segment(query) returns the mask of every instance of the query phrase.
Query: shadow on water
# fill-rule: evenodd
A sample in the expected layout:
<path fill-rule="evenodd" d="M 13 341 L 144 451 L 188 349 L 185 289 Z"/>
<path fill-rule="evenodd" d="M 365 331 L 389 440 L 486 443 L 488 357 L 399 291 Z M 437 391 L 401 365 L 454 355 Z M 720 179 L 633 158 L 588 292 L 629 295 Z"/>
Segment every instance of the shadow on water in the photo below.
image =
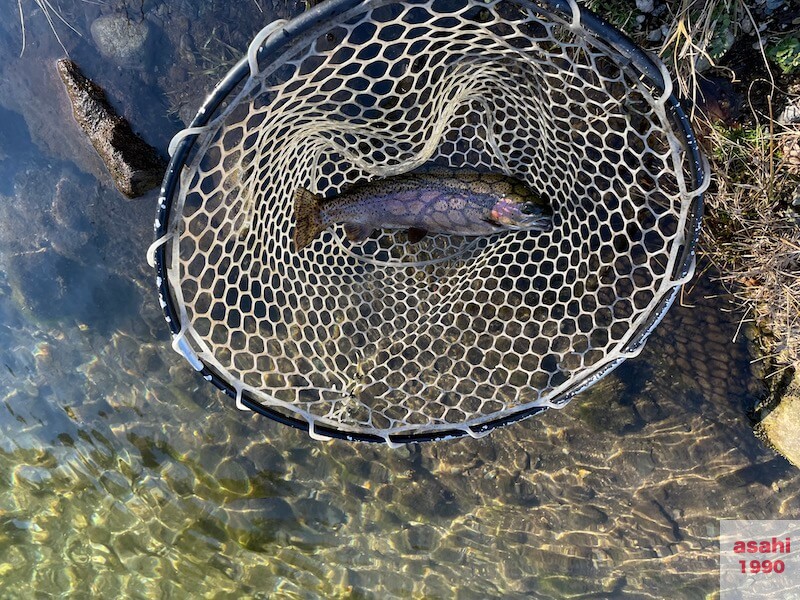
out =
<path fill-rule="evenodd" d="M 83 264 L 52 252 L 45 251 L 19 257 L 9 272 L 9 277 L 17 292 L 26 298 L 28 308 L 35 319 L 64 326 L 70 321 L 85 324 L 90 323 L 99 333 L 110 334 L 119 324 L 119 320 L 132 313 L 140 302 L 138 291 L 132 283 L 96 264 Z"/>
<path fill-rule="evenodd" d="M 31 141 L 24 119 L 19 114 L 0 106 L 0 159 L 0 194 L 7 195 L 13 194 L 13 182 L 16 171 L 23 164 L 34 157 L 35 147 Z"/>
<path fill-rule="evenodd" d="M 467 598 L 656 597 L 702 598 L 716 591 L 718 518 L 798 518 L 800 475 L 753 438 L 746 413 L 762 391 L 751 370 L 746 341 L 736 334 L 739 318 L 706 274 L 700 277 L 667 315 L 642 352 L 560 411 L 550 411 L 479 440 L 469 439 L 393 449 L 359 444 L 315 442 L 298 432 L 238 411 L 171 350 L 144 253 L 150 242 L 155 197 L 127 203 L 79 156 L 74 166 L 63 154 L 41 154 L 41 133 L 26 136 L 17 118 L 0 119 L 1 139 L 18 139 L 22 151 L 1 167 L 13 175 L 0 192 L 0 453 L 0 595 L 22 597 L 30 593 L 145 597 L 190 596 L 243 597 Z M 42 111 L 31 132 L 49 127 L 65 149 L 83 144 L 69 125 Z M 196 41 L 206 30 L 195 22 L 190 28 Z"/>

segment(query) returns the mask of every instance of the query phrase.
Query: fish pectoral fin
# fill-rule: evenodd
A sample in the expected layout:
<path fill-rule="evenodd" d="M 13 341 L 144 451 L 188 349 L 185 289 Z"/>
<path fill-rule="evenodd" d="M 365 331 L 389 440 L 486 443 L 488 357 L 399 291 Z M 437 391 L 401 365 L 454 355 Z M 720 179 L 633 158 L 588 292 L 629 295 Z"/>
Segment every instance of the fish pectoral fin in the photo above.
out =
<path fill-rule="evenodd" d="M 411 243 L 417 243 L 423 239 L 427 235 L 428 231 L 423 228 L 412 227 L 407 230 L 408 241 Z"/>
<path fill-rule="evenodd" d="M 352 242 L 361 242 L 367 239 L 371 234 L 373 229 L 367 226 L 357 223 L 345 223 L 344 228 L 345 234 L 348 240 Z"/>

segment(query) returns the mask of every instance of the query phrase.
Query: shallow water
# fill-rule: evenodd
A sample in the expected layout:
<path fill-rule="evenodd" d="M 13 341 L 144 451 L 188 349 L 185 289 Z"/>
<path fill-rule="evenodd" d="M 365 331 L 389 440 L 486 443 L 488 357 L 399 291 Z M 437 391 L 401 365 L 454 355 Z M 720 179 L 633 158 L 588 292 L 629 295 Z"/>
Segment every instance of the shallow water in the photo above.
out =
<path fill-rule="evenodd" d="M 36 11 L 29 12 L 27 53 L 19 59 L 19 32 L 13 20 L 3 25 L 0 97 L 0 437 L 0 596 L 147 597 L 561 598 L 565 597 L 702 598 L 716 593 L 719 518 L 787 519 L 800 517 L 800 474 L 754 439 L 746 413 L 760 393 L 742 335 L 736 336 L 739 317 L 704 276 L 670 312 L 640 355 L 558 412 L 553 410 L 475 441 L 470 439 L 393 449 L 360 444 L 314 442 L 302 433 L 237 410 L 172 352 L 144 252 L 151 241 L 155 196 L 127 202 L 116 193 L 70 119 L 52 61 L 63 53 Z M 193 46 L 219 46 L 202 22 L 229 23 L 228 7 L 208 2 L 202 12 L 188 2 L 173 6 L 144 2 L 141 11 L 165 33 L 145 68 L 120 68 L 99 56 L 87 31 L 101 6 L 64 2 L 84 40 L 60 28 L 71 55 L 103 85 L 146 140 L 162 148 L 181 123 L 166 110 L 202 100 L 196 89 L 215 81 L 199 61 L 188 65 L 176 49 L 182 31 L 193 31 Z M 249 30 L 236 30 L 233 43 L 245 44 L 260 24 L 254 11 Z M 300 7 L 276 4 L 270 14 L 289 15 Z M 195 88 L 176 100 L 163 94 L 191 88 Z"/>

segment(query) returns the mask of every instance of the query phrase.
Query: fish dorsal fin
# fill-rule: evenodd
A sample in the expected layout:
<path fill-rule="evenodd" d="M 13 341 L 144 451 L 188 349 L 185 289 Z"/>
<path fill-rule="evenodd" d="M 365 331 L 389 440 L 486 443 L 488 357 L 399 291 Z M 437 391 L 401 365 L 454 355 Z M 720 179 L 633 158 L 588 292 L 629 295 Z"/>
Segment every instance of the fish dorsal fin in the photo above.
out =
<path fill-rule="evenodd" d="M 372 232 L 372 228 L 358 223 L 344 223 L 344 231 L 349 241 L 354 242 L 361 242 L 367 239 Z"/>
<path fill-rule="evenodd" d="M 423 239 L 427 234 L 427 230 L 423 228 L 412 227 L 409 228 L 407 233 L 409 242 L 412 243 L 417 243 Z"/>

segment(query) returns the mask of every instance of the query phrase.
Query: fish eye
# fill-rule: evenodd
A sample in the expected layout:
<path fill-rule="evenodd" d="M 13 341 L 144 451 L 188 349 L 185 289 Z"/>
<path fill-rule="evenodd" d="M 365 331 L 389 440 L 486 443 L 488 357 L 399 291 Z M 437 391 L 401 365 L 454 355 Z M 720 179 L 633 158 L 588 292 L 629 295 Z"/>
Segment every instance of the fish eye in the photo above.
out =
<path fill-rule="evenodd" d="M 534 214 L 536 211 L 536 205 L 530 202 L 526 202 L 522 204 L 520 209 L 521 213 L 527 215 Z"/>

